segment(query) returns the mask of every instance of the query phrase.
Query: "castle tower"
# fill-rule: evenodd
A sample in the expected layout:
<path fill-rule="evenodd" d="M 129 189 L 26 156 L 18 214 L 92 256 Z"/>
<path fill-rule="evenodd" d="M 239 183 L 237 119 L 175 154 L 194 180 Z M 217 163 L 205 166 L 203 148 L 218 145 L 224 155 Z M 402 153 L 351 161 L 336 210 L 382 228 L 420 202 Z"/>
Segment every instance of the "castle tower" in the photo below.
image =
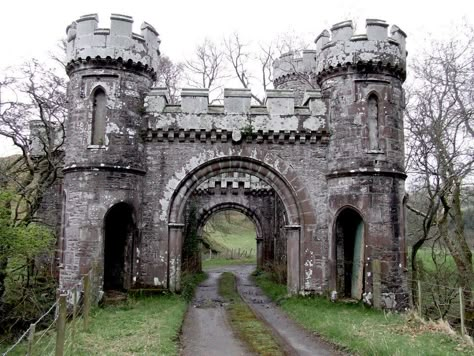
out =
<path fill-rule="evenodd" d="M 305 90 L 317 89 L 320 86 L 315 82 L 314 73 L 316 63 L 315 60 L 316 51 L 312 50 L 304 50 L 301 52 L 289 52 L 282 55 L 273 62 L 273 82 L 275 89 L 293 89 L 295 92 L 295 105 L 303 105 L 303 98 Z"/>
<path fill-rule="evenodd" d="M 374 260 L 382 260 L 382 291 L 387 299 L 386 303 L 405 303 L 406 286 L 403 200 L 404 194 L 404 141 L 402 112 L 403 104 L 403 93 L 402 84 L 405 79 L 406 60 L 405 35 L 397 26 L 392 26 L 388 37 L 388 24 L 380 20 L 371 19 L 366 22 L 366 34 L 354 36 L 352 21 L 341 22 L 331 27 L 331 33 L 324 31 L 316 38 L 316 79 L 321 88 L 322 97 L 328 102 L 328 128 L 331 134 L 328 155 L 328 185 L 330 262 L 332 288 L 345 295 L 360 298 L 362 293 L 372 291 Z"/>
<path fill-rule="evenodd" d="M 95 266 L 99 283 L 117 289 L 128 289 L 133 282 L 138 258 L 135 248 L 139 234 L 141 196 L 145 171 L 144 147 L 138 132 L 143 127 L 141 115 L 144 111 L 144 97 L 155 79 L 159 55 L 159 37 L 155 29 L 145 22 L 141 25 L 141 34 L 132 33 L 133 18 L 112 13 L 110 29 L 98 28 L 98 16 L 93 14 L 81 17 L 67 28 L 67 73 L 70 78 L 68 97 L 70 107 L 66 128 L 64 182 L 65 204 L 63 208 L 63 253 L 62 257 L 61 286 L 65 289 L 79 280 L 81 275 Z M 104 271 L 104 259 L 108 267 Z"/>

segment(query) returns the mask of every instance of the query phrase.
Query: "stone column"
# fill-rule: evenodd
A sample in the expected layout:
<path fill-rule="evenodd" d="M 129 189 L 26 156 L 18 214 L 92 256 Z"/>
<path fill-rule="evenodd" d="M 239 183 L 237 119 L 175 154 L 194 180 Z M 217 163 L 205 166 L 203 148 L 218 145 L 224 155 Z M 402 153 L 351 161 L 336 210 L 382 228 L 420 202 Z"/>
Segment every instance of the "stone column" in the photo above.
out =
<path fill-rule="evenodd" d="M 285 232 L 287 243 L 287 284 L 289 293 L 297 293 L 300 289 L 300 241 L 301 225 L 285 225 Z"/>
<path fill-rule="evenodd" d="M 263 238 L 259 236 L 257 236 L 256 239 L 256 252 L 257 266 L 257 270 L 262 269 L 263 265 Z"/>
<path fill-rule="evenodd" d="M 169 291 L 175 292 L 180 290 L 181 264 L 182 248 L 184 236 L 183 232 L 184 230 L 184 224 L 180 223 L 168 223 L 169 249 L 168 275 L 169 283 Z"/>

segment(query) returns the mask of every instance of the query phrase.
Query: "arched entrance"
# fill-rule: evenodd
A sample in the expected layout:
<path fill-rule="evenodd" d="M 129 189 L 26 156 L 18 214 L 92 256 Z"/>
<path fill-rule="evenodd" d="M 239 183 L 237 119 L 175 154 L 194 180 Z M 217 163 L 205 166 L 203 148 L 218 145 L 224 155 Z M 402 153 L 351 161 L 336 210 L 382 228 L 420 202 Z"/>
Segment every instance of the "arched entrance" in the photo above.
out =
<path fill-rule="evenodd" d="M 133 209 L 128 203 L 118 203 L 110 208 L 106 214 L 104 220 L 104 277 L 103 282 L 104 290 L 125 290 L 130 289 L 131 277 L 133 242 L 133 236 L 135 232 L 135 226 L 133 214 Z"/>
<path fill-rule="evenodd" d="M 210 219 L 217 214 L 228 211 L 233 211 L 242 214 L 248 218 L 253 224 L 255 228 L 255 244 L 257 268 L 261 268 L 263 255 L 262 246 L 263 237 L 261 218 L 259 217 L 257 212 L 248 207 L 234 203 L 225 203 L 216 205 L 209 209 L 204 209 L 199 212 L 198 219 L 199 223 L 198 228 L 198 235 L 202 237 L 204 228 Z"/>
<path fill-rule="evenodd" d="M 364 235 L 365 233 L 364 222 L 360 214 L 352 208 L 345 208 L 338 214 L 335 225 L 336 245 L 336 264 L 337 262 L 336 280 L 337 290 L 340 296 L 361 299 L 363 291 L 364 279 Z"/>
<path fill-rule="evenodd" d="M 301 267 L 300 256 L 300 246 L 302 225 L 306 216 L 312 216 L 312 211 L 305 212 L 300 205 L 297 190 L 304 193 L 304 188 L 298 186 L 298 179 L 289 167 L 281 167 L 277 170 L 268 164 L 250 157 L 234 156 L 226 156 L 210 160 L 202 164 L 194 169 L 181 179 L 174 192 L 170 202 L 169 213 L 169 251 L 170 260 L 168 277 L 170 289 L 175 290 L 179 289 L 181 258 L 181 252 L 183 244 L 184 212 L 188 199 L 199 184 L 214 176 L 224 173 L 238 172 L 256 176 L 272 187 L 282 202 L 284 213 L 287 256 L 288 279 L 287 283 L 289 291 L 296 292 L 301 288 L 300 271 Z M 291 180 L 281 174 L 280 170 L 285 171 L 285 174 L 291 176 Z M 293 188 L 295 184 L 298 189 Z M 282 162 L 278 163 L 283 166 Z"/>

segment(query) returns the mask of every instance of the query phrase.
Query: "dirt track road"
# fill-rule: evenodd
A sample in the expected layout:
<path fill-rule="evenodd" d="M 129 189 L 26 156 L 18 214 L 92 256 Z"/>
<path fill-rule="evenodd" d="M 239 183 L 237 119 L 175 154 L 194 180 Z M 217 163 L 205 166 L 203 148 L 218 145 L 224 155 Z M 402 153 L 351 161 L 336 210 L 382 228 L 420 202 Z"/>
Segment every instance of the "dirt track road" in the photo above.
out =
<path fill-rule="evenodd" d="M 195 296 L 189 308 L 183 325 L 181 341 L 182 347 L 181 355 L 188 356 L 212 355 L 218 356 L 251 355 L 244 344 L 235 336 L 227 319 L 224 302 L 217 292 L 217 283 L 221 272 L 233 272 L 238 278 L 238 291 L 245 301 L 260 319 L 272 328 L 272 332 L 284 351 L 288 355 L 316 356 L 321 355 L 342 355 L 328 344 L 290 320 L 275 304 L 268 299 L 249 277 L 256 266 L 250 265 L 241 265 L 239 266 L 229 266 L 207 270 L 209 278 L 198 286 Z"/>
<path fill-rule="evenodd" d="M 217 283 L 220 275 L 223 271 L 216 271 L 207 271 L 209 278 L 200 284 L 197 288 L 195 297 L 190 305 L 185 318 L 182 331 L 181 342 L 182 348 L 181 355 L 188 356 L 198 356 L 202 355 L 219 356 L 250 355 L 244 344 L 234 335 L 230 325 L 227 320 L 226 313 L 222 298 L 218 294 Z"/>

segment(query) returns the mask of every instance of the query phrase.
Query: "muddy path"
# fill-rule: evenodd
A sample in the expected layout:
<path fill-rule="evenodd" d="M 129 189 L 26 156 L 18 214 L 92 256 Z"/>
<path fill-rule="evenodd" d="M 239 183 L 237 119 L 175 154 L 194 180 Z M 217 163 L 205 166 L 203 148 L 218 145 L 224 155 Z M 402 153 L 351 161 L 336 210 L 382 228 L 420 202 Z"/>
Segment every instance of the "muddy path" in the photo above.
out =
<path fill-rule="evenodd" d="M 196 289 L 196 293 L 190 305 L 186 314 L 182 329 L 181 342 L 181 355 L 186 356 L 202 356 L 207 355 L 214 356 L 229 355 L 227 356 L 251 355 L 246 347 L 234 334 L 228 321 L 225 309 L 224 300 L 219 296 L 217 286 L 219 277 L 223 271 L 211 270 L 213 271 L 206 271 L 208 275 L 208 279 L 200 284 Z"/>
<path fill-rule="evenodd" d="M 287 317 L 285 313 L 267 297 L 263 293 L 249 276 L 255 270 L 255 265 L 237 265 L 214 268 L 207 270 L 209 278 L 197 287 L 196 294 L 188 310 L 183 326 L 181 340 L 182 350 L 181 355 L 224 355 L 228 356 L 239 355 L 252 355 L 233 332 L 227 320 L 224 301 L 219 295 L 217 289 L 217 282 L 222 272 L 233 272 L 237 277 L 237 285 L 239 293 L 244 300 L 261 320 L 271 328 L 275 338 L 279 343 L 286 355 L 316 356 L 321 355 L 340 355 L 341 353 L 315 335 L 305 330 Z"/>

